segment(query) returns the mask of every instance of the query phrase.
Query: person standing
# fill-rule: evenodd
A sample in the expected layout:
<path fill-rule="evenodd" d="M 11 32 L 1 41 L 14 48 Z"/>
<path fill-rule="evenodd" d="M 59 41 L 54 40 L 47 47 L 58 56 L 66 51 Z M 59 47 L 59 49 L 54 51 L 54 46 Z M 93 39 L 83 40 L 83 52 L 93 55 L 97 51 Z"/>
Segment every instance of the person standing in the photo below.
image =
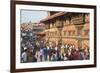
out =
<path fill-rule="evenodd" d="M 44 57 L 43 52 L 44 54 L 43 48 L 44 47 L 40 48 L 40 60 L 41 62 L 44 61 Z"/>
<path fill-rule="evenodd" d="M 21 59 L 22 64 L 23 63 L 27 62 L 27 49 L 28 48 L 24 47 L 24 51 L 22 52 Z"/>
<path fill-rule="evenodd" d="M 38 62 L 42 61 L 40 59 L 40 50 L 37 50 L 35 54 L 35 58 L 37 59 L 37 63 Z"/>
<path fill-rule="evenodd" d="M 46 47 L 47 46 L 44 46 L 43 51 L 44 56 L 44 60 L 47 61 L 47 57 L 48 51 Z"/>
<path fill-rule="evenodd" d="M 75 50 L 73 50 L 71 56 L 72 60 L 79 60 L 80 58 L 80 56 L 79 51 Z"/>

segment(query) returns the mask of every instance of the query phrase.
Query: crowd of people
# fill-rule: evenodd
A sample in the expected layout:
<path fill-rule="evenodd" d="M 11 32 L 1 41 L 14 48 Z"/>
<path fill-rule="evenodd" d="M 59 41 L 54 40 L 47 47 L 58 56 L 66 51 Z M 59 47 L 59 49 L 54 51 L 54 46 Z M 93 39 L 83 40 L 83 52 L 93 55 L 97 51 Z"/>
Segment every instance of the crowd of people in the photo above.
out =
<path fill-rule="evenodd" d="M 52 61 L 63 61 L 78 60 L 88 60 L 90 57 L 90 52 L 88 47 L 84 48 L 78 47 L 80 48 L 75 48 L 75 46 L 71 44 L 64 44 L 63 46 L 63 44 L 59 46 L 60 45 L 54 45 L 56 46 L 50 45 L 46 45 L 41 43 L 41 45 L 37 44 L 31 48 L 27 47 L 28 46 L 23 47 L 24 49 L 22 53 L 21 54 L 21 61 L 22 63 L 31 62 L 37 62 Z"/>

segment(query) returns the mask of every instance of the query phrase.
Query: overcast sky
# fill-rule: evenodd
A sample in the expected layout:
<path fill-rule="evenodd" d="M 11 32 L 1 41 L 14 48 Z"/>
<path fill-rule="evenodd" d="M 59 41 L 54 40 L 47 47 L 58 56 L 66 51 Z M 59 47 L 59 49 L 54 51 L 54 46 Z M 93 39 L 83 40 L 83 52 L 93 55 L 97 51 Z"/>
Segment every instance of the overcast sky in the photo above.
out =
<path fill-rule="evenodd" d="M 26 21 L 26 23 L 31 21 L 32 23 L 36 23 L 40 21 L 42 19 L 46 18 L 48 16 L 47 11 L 40 11 L 28 10 L 21 10 L 21 23 L 25 23 Z"/>

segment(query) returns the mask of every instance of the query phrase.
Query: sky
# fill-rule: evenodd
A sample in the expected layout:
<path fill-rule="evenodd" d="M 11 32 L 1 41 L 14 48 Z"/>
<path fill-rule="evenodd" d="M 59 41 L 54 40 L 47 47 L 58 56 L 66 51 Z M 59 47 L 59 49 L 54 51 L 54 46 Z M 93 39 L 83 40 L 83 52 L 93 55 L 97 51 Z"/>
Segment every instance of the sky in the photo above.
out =
<path fill-rule="evenodd" d="M 29 10 L 21 10 L 21 23 L 26 23 L 31 21 L 32 23 L 36 23 L 45 18 L 48 16 L 47 11 L 41 11 Z"/>

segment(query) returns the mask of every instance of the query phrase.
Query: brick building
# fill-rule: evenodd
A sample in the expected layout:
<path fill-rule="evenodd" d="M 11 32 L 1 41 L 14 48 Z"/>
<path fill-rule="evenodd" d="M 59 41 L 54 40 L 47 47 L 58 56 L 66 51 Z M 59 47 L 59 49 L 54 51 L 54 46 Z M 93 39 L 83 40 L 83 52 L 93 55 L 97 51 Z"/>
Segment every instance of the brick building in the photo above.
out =
<path fill-rule="evenodd" d="M 50 43 L 48 44 L 53 43 L 53 44 L 55 43 L 56 45 L 63 44 L 72 44 L 76 47 L 80 47 L 87 48 L 85 47 L 89 48 L 89 34 L 90 28 L 89 30 L 90 26 L 90 22 L 89 24 L 90 18 L 88 17 L 90 17 L 89 13 L 83 13 L 67 12 L 49 12 L 48 17 L 40 21 L 40 22 L 45 24 L 45 31 L 44 31 L 46 35 L 45 39 L 47 43 L 48 42 Z"/>

